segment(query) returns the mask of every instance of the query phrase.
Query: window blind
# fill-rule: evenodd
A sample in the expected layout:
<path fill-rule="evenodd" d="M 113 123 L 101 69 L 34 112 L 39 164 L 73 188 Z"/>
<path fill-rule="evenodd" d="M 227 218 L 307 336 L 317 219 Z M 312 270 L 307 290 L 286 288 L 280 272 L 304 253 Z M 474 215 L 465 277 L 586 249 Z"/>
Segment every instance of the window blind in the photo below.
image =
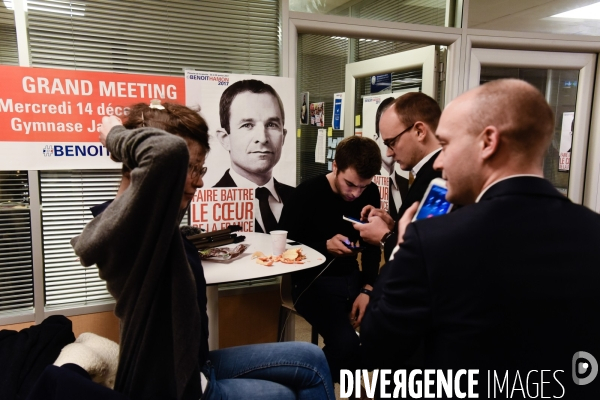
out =
<path fill-rule="evenodd" d="M 71 239 L 81 233 L 86 224 L 93 218 L 89 208 L 115 198 L 121 176 L 120 170 L 86 170 L 84 171 L 40 171 L 40 190 L 42 214 L 42 239 L 45 285 L 45 306 L 49 307 L 73 304 L 81 305 L 102 301 L 110 301 L 112 298 L 106 289 L 105 282 L 98 277 L 98 270 L 94 266 L 88 267 L 81 266 L 70 244 Z"/>
<path fill-rule="evenodd" d="M 2 4 L 0 4 L 0 64 L 9 65 L 18 65 L 18 54 L 16 32 L 13 10 L 9 10 Z"/>
<path fill-rule="evenodd" d="M 280 13 L 278 0 L 168 0 L 130 0 L 120 1 L 110 0 L 78 1 L 56 0 L 28 0 L 29 12 L 28 19 L 32 66 L 66 68 L 174 75 L 183 75 L 183 68 L 190 68 L 220 72 L 279 75 Z"/>
<path fill-rule="evenodd" d="M 438 26 L 445 26 L 446 0 L 407 0 L 403 1 L 393 0 L 364 0 L 351 6 L 351 16 L 360 18 L 387 21 L 420 24 Z"/>
<path fill-rule="evenodd" d="M 9 312 L 31 310 L 33 306 L 33 275 L 31 237 L 30 230 L 31 224 L 29 208 L 28 178 L 27 172 L 11 171 L 0 171 L 0 315 Z"/>
<path fill-rule="evenodd" d="M 345 69 L 348 58 L 349 40 L 343 37 L 334 37 L 306 34 L 300 34 L 298 38 L 298 93 L 309 92 L 309 103 L 325 102 L 325 129 L 332 126 L 333 94 L 345 91 Z M 297 139 L 297 183 L 300 184 L 304 180 L 328 172 L 328 164 L 315 163 L 315 150 L 317 139 L 318 127 L 309 125 L 300 125 L 300 118 L 299 107 L 297 107 L 297 125 L 301 131 L 301 136 Z M 343 137 L 343 130 L 333 130 L 333 137 Z"/>

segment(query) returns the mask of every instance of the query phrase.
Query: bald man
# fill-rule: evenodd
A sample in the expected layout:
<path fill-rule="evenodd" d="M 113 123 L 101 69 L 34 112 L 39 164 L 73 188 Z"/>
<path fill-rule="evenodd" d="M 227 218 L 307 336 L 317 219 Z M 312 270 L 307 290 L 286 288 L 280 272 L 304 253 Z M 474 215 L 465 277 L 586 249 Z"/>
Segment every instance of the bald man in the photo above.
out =
<path fill-rule="evenodd" d="M 530 84 L 517 80 L 498 80 L 483 85 L 464 94 L 449 104 L 442 114 L 436 134 L 443 148 L 434 165 L 448 181 L 448 200 L 463 207 L 447 215 L 410 223 L 417 206 L 408 209 L 399 224 L 400 247 L 391 261 L 383 267 L 361 326 L 361 340 L 367 354 L 374 354 L 374 368 L 400 368 L 413 351 L 417 340 L 424 339 L 425 368 L 443 372 L 445 377 L 462 369 L 478 369 L 471 382 L 472 390 L 482 398 L 548 398 L 583 399 L 600 398 L 600 377 L 587 383 L 597 373 L 600 354 L 600 216 L 563 196 L 542 176 L 543 159 L 553 136 L 554 116 L 542 94 Z M 430 386 L 430 392 L 456 398 L 467 391 L 469 378 L 459 375 L 459 389 Z M 439 374 L 428 377 L 436 380 Z"/>

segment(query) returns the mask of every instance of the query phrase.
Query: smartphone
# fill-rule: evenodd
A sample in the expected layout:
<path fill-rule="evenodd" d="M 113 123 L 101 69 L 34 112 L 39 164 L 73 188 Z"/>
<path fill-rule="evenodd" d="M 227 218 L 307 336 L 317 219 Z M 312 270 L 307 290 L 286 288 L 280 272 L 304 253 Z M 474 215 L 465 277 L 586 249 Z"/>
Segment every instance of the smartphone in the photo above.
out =
<path fill-rule="evenodd" d="M 363 224 L 365 223 L 357 219 L 351 217 L 343 216 L 344 221 L 345 220 L 354 223 Z"/>
<path fill-rule="evenodd" d="M 446 200 L 447 187 L 446 186 L 446 181 L 440 178 L 436 178 L 431 181 L 425 194 L 413 219 L 413 221 L 429 218 L 449 213 L 452 208 L 452 204 Z"/>
<path fill-rule="evenodd" d="M 343 242 L 346 247 L 351 250 L 356 251 L 362 251 L 367 247 L 363 246 L 354 246 L 350 243 L 347 243 Z"/>

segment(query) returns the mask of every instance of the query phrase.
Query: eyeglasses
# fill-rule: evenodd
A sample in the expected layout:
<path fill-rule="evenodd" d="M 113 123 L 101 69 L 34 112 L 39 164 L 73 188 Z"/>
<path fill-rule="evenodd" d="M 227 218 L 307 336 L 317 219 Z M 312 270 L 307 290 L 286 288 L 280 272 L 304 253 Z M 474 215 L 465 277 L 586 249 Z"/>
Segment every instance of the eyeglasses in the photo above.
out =
<path fill-rule="evenodd" d="M 414 127 L 415 123 L 412 124 L 404 130 L 392 138 L 384 140 L 383 143 L 383 144 L 389 148 L 393 148 L 392 147 L 396 141 L 401 135 L 410 130 Z"/>
<path fill-rule="evenodd" d="M 193 180 L 204 177 L 207 171 L 207 167 L 201 167 L 197 165 L 188 164 L 188 172 Z"/>

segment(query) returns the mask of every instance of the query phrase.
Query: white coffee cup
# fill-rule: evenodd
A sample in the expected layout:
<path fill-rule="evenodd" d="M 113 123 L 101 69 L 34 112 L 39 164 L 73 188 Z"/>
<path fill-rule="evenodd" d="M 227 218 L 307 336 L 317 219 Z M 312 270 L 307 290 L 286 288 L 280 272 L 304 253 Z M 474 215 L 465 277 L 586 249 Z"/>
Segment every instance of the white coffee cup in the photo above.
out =
<path fill-rule="evenodd" d="M 281 255 L 285 251 L 287 239 L 287 231 L 283 230 L 275 230 L 270 232 L 272 240 L 272 255 Z"/>

